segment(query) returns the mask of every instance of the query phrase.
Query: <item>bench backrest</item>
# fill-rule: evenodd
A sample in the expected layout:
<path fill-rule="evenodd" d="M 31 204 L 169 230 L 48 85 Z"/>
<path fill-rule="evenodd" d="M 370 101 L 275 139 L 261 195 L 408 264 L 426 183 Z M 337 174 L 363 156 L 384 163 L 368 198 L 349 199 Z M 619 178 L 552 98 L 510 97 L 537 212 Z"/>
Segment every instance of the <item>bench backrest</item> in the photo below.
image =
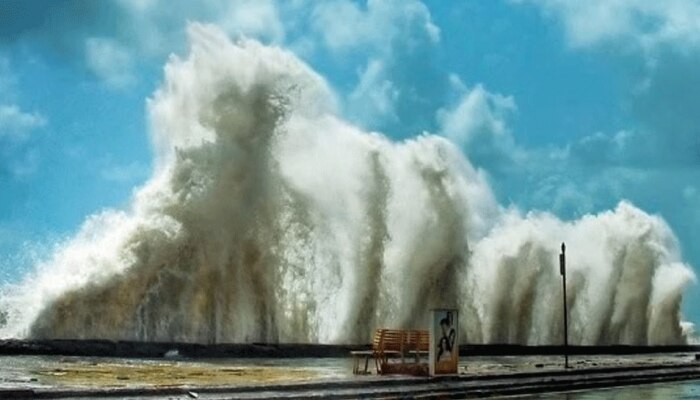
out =
<path fill-rule="evenodd" d="M 392 329 L 385 329 L 382 336 L 381 347 L 383 351 L 403 351 L 405 342 L 405 331 Z"/>
<path fill-rule="evenodd" d="M 391 351 L 398 351 L 402 352 L 409 351 L 428 351 L 430 345 L 429 332 L 426 330 L 410 330 L 388 329 L 377 329 L 374 334 L 372 346 L 373 350 L 378 352 Z"/>
<path fill-rule="evenodd" d="M 424 351 L 429 351 L 430 343 L 430 338 L 428 330 L 408 330 L 407 333 L 406 343 L 409 350 Z"/>

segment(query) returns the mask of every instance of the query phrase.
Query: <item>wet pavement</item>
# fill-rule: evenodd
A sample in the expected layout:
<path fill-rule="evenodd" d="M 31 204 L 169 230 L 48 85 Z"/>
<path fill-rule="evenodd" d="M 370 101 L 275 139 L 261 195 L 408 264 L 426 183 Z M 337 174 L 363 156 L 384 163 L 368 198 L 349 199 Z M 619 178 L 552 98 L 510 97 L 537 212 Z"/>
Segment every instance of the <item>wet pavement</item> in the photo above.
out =
<path fill-rule="evenodd" d="M 376 375 L 353 376 L 351 358 L 221 359 L 208 360 L 112 358 L 45 356 L 2 356 L 0 360 L 0 389 L 48 389 L 173 387 L 178 386 L 205 386 L 209 387 L 342 380 L 377 380 Z M 563 369 L 563 358 L 558 356 L 496 356 L 490 357 L 462 357 L 460 364 L 460 374 L 466 376 L 478 376 L 524 372 L 556 371 Z M 693 363 L 694 354 L 687 353 L 613 356 L 580 356 L 570 357 L 570 364 L 575 369 L 687 363 Z"/>

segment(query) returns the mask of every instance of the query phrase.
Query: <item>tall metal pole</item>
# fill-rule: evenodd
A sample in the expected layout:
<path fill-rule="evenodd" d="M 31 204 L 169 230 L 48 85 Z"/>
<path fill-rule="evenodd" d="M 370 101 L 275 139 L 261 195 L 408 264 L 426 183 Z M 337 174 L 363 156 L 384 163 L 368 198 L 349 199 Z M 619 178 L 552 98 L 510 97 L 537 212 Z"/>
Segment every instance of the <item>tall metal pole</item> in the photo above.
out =
<path fill-rule="evenodd" d="M 563 295 L 563 306 L 564 328 L 564 345 L 565 367 L 567 369 L 569 368 L 568 357 L 568 319 L 567 306 L 566 283 L 566 263 L 565 252 L 566 248 L 565 243 L 562 242 L 561 248 L 560 261 L 560 274 L 562 275 Z"/>

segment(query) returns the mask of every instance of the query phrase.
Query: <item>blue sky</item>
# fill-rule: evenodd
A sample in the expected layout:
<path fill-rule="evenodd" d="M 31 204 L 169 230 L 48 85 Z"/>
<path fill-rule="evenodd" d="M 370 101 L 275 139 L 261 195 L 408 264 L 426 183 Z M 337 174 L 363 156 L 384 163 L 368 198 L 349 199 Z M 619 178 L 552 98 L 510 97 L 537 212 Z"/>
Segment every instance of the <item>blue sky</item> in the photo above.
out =
<path fill-rule="evenodd" d="M 75 232 L 87 216 L 102 209 L 126 207 L 133 190 L 149 177 L 152 158 L 145 101 L 162 80 L 162 68 L 170 54 L 185 53 L 187 20 L 217 24 L 233 37 L 244 35 L 291 49 L 328 80 L 340 99 L 343 116 L 358 125 L 401 139 L 427 131 L 447 136 L 457 142 L 475 165 L 485 170 L 501 204 L 550 211 L 566 219 L 614 207 L 623 198 L 647 211 L 661 215 L 678 236 L 686 261 L 700 268 L 700 130 L 697 120 L 700 109 L 700 2 L 693 0 L 613 0 L 567 1 L 563 0 L 425 1 L 210 1 L 202 2 L 154 0 L 76 1 L 3 0 L 0 4 L 0 281 L 15 281 L 54 245 Z M 692 286 L 686 298 L 683 312 L 692 320 L 700 323 L 700 288 Z"/>

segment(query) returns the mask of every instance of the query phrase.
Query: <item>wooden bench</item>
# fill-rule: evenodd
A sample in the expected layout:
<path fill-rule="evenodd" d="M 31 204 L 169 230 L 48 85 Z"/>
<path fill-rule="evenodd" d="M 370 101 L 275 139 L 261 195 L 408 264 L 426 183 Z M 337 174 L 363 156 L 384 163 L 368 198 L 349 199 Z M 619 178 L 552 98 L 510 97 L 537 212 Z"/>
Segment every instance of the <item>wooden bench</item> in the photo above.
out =
<path fill-rule="evenodd" d="M 415 359 L 414 365 L 420 364 L 420 356 L 428 353 L 430 342 L 428 331 L 422 330 L 377 329 L 374 334 L 372 344 L 372 349 L 364 351 L 352 351 L 353 359 L 353 374 L 369 374 L 368 367 L 370 357 L 374 359 L 376 370 L 378 374 L 400 372 L 401 368 L 395 368 L 396 366 L 407 365 L 406 360 L 406 355 L 413 355 Z M 390 363 L 390 359 L 399 359 L 401 363 Z M 360 370 L 361 361 L 364 357 L 364 370 Z"/>

